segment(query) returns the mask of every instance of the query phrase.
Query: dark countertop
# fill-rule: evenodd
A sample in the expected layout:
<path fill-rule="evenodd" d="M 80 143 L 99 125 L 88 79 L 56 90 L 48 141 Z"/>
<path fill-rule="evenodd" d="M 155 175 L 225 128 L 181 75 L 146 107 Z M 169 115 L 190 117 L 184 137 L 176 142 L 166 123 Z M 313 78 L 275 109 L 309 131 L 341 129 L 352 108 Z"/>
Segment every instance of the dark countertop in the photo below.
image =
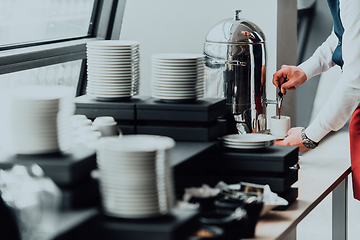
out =
<path fill-rule="evenodd" d="M 175 167 L 180 164 L 184 162 L 213 147 L 217 145 L 217 142 L 211 141 L 213 142 L 176 142 L 176 144 L 174 148 L 170 151 L 170 165 L 171 167 Z"/>
<path fill-rule="evenodd" d="M 70 231 L 89 219 L 99 214 L 99 210 L 96 208 L 90 208 L 86 209 L 60 212 L 58 216 L 58 220 L 57 231 L 52 234 L 54 240 L 67 239 L 64 237 L 68 231 Z M 170 152 L 170 166 L 175 167 L 180 164 L 196 156 L 217 145 L 217 140 L 212 142 L 177 142 L 174 148 Z"/>

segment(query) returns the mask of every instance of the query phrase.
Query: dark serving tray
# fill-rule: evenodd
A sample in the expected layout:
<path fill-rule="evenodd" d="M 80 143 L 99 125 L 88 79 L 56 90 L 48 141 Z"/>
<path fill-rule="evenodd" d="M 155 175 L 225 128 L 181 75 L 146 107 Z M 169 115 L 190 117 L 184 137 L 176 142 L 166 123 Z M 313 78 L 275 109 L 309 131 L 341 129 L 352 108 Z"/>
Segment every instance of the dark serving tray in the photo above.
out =
<path fill-rule="evenodd" d="M 14 154 L 0 157 L 0 169 L 7 169 L 11 168 L 15 164 L 28 166 L 34 164 L 38 164 L 43 170 L 46 176 L 50 177 L 57 185 L 62 186 L 69 186 L 81 182 L 85 179 L 89 178 L 92 170 L 96 169 L 96 158 L 94 150 L 83 147 L 78 147 L 73 149 L 66 152 L 60 153 L 49 154 L 29 155 L 18 155 Z"/>
<path fill-rule="evenodd" d="M 298 169 L 289 170 L 285 173 L 275 173 L 253 172 L 240 172 L 236 174 L 234 173 L 227 173 L 221 174 L 221 173 L 210 175 L 208 177 L 208 181 L 210 186 L 214 186 L 220 181 L 224 181 L 225 183 L 232 184 L 243 182 L 255 183 L 264 185 L 268 184 L 273 192 L 284 192 L 291 188 L 291 187 L 298 179 Z"/>
<path fill-rule="evenodd" d="M 155 122 L 141 123 L 145 125 L 137 125 L 136 128 L 137 134 L 150 134 L 166 136 L 170 137 L 177 141 L 212 141 L 225 134 L 227 129 L 227 125 L 225 121 L 219 120 L 208 125 L 188 124 L 181 123 L 177 124 L 175 122 L 171 123 L 159 122 Z"/>
<path fill-rule="evenodd" d="M 150 98 L 151 97 L 145 96 L 135 96 L 126 100 L 120 101 L 100 101 L 93 97 L 88 95 L 83 95 L 75 98 L 75 103 L 76 107 L 75 114 L 82 114 L 86 115 L 90 119 L 94 119 L 99 116 L 112 116 L 116 120 L 136 120 L 136 105 Z"/>
<path fill-rule="evenodd" d="M 265 149 L 259 150 L 236 150 L 228 148 L 222 147 L 217 148 L 210 152 L 207 156 L 207 165 L 210 170 L 222 171 L 227 172 L 232 171 L 273 172 L 287 172 L 291 166 L 292 167 L 298 163 L 298 147 L 290 146 L 273 146 Z"/>
<path fill-rule="evenodd" d="M 142 219 L 125 219 L 108 217 L 101 214 L 94 217 L 79 227 L 69 237 L 72 239 L 97 239 L 116 240 L 120 239 L 133 240 L 138 240 L 142 239 L 151 240 L 184 240 L 186 237 L 191 235 L 199 226 L 197 219 L 198 213 L 197 211 L 189 210 L 184 211 L 184 210 L 173 209 L 168 215 L 154 218 Z"/>
<path fill-rule="evenodd" d="M 209 186 L 214 187 L 218 182 L 222 181 L 228 184 L 236 184 L 242 182 L 247 182 L 261 184 L 263 185 L 268 184 L 273 192 L 281 193 L 285 192 L 290 189 L 293 184 L 298 181 L 298 171 L 296 168 L 285 173 L 276 173 L 254 172 L 227 172 L 229 173 L 223 172 L 220 173 L 212 172 L 185 173 L 174 173 L 174 182 L 177 193 L 183 193 L 184 188 L 195 187 L 199 187 L 204 184 L 208 184 Z"/>
<path fill-rule="evenodd" d="M 225 99 L 221 98 L 204 98 L 198 99 L 194 102 L 188 103 L 167 103 L 157 99 L 151 98 L 141 102 L 136 103 L 137 118 L 138 120 L 165 121 L 198 122 L 210 122 L 214 121 L 218 118 L 226 113 L 226 103 Z"/>

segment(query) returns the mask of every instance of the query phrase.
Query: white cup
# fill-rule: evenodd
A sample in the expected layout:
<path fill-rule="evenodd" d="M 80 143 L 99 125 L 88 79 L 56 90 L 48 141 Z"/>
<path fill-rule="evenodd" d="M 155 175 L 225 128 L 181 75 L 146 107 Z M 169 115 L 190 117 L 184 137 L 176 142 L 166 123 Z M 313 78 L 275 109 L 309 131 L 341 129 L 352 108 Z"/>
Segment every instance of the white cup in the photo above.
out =
<path fill-rule="evenodd" d="M 290 128 L 291 124 L 291 120 L 289 116 L 281 116 L 279 120 L 279 116 L 272 116 L 270 119 L 270 133 L 277 138 L 282 139 L 280 138 L 285 138 L 287 135 L 287 133 Z"/>
<path fill-rule="evenodd" d="M 96 127 L 98 131 L 100 131 L 103 137 L 106 136 L 110 136 L 119 135 L 119 131 L 117 126 L 117 122 L 115 121 L 113 117 L 107 116 L 101 116 L 103 117 L 98 117 L 94 120 L 93 125 L 94 126 Z"/>

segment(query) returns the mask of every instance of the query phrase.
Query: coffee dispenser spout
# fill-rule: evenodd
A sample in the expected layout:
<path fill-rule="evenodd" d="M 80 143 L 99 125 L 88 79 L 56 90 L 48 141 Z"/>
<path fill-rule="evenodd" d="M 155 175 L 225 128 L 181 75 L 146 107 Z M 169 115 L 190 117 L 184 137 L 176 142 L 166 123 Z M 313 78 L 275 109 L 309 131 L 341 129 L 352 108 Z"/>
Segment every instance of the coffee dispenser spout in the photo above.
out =
<path fill-rule="evenodd" d="M 283 101 L 283 98 L 281 97 L 277 97 L 276 100 L 264 99 L 262 100 L 262 104 L 263 103 L 267 106 L 269 104 L 276 104 L 279 110 L 280 109 L 281 109 Z"/>

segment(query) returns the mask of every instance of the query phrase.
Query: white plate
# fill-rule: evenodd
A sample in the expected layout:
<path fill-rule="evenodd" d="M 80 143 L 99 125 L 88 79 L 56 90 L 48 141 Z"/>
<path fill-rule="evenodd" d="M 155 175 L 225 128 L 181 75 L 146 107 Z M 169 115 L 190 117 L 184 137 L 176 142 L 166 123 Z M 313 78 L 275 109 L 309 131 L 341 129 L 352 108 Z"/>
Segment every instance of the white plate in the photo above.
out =
<path fill-rule="evenodd" d="M 181 62 L 178 64 L 175 62 L 170 62 L 158 61 L 153 59 L 150 66 L 158 68 L 175 69 L 203 69 L 205 68 L 205 64 L 202 62 L 197 62 L 187 63 Z"/>
<path fill-rule="evenodd" d="M 158 213 L 161 211 L 159 210 L 145 210 L 137 211 L 136 209 L 132 210 L 128 210 L 125 208 L 126 209 L 121 208 L 117 208 L 117 206 L 115 206 L 112 208 L 109 207 L 104 205 L 104 211 L 110 211 L 119 214 L 123 214 L 124 217 L 127 216 L 126 218 L 131 218 L 129 217 L 130 215 L 137 216 L 139 215 L 142 216 L 145 214 L 153 214 Z"/>
<path fill-rule="evenodd" d="M 192 97 L 184 96 L 161 96 L 152 94 L 152 97 L 155 98 L 162 100 L 193 100 L 197 99 L 197 96 L 190 96 Z"/>
<path fill-rule="evenodd" d="M 104 140 L 105 146 L 109 147 L 110 149 L 114 149 L 114 151 L 125 152 L 147 152 L 152 151 L 156 152 L 156 150 L 161 149 L 169 148 L 174 146 L 175 142 L 173 139 L 166 137 L 154 135 L 149 135 L 140 134 L 136 135 L 126 135 L 119 139 L 112 139 L 108 138 Z"/>
<path fill-rule="evenodd" d="M 180 98 L 187 97 L 196 97 L 197 95 L 197 93 L 188 93 L 184 92 L 180 93 L 174 93 L 170 92 L 170 93 L 163 92 L 161 93 L 152 91 L 152 95 L 158 97 L 182 97 Z"/>
<path fill-rule="evenodd" d="M 107 101 L 113 99 L 127 98 L 132 96 L 132 94 L 111 94 L 97 93 L 87 92 L 87 95 L 94 96 L 92 97 L 100 98 L 102 100 Z"/>
<path fill-rule="evenodd" d="M 267 146 L 265 145 L 269 143 L 268 142 L 264 143 L 263 142 L 259 143 L 242 143 L 226 142 L 224 140 L 223 144 L 231 146 Z"/>
<path fill-rule="evenodd" d="M 139 62 L 138 60 L 134 60 L 134 61 L 129 59 L 129 60 L 124 61 L 122 60 L 112 60 L 114 61 L 106 60 L 89 60 L 87 63 L 87 68 L 110 68 L 108 67 L 117 68 L 127 68 L 131 67 L 135 68 L 139 68 Z"/>
<path fill-rule="evenodd" d="M 192 72 L 184 71 L 180 72 L 168 71 L 169 72 L 163 71 L 154 71 L 153 69 L 152 74 L 152 76 L 176 76 L 174 77 L 181 76 L 196 76 L 196 77 L 204 75 L 204 73 Z"/>
<path fill-rule="evenodd" d="M 265 134 L 232 134 L 228 135 L 222 137 L 225 141 L 239 143 L 259 143 L 273 141 L 275 140 L 275 137 Z"/>
<path fill-rule="evenodd" d="M 122 49 L 114 50 L 116 49 L 110 50 L 104 50 L 94 49 L 88 48 L 86 52 L 87 55 L 94 55 L 111 56 L 117 55 L 138 54 L 139 52 L 140 51 L 136 48 L 132 49 Z"/>
<path fill-rule="evenodd" d="M 139 203 L 129 201 L 121 202 L 111 199 L 103 198 L 102 201 L 103 204 L 108 206 L 110 208 L 116 209 L 116 211 L 120 211 L 123 213 L 127 212 L 128 213 L 140 213 L 151 211 L 160 211 L 160 207 L 158 203 L 149 204 L 143 205 L 141 202 Z"/>
<path fill-rule="evenodd" d="M 140 83 L 129 81 L 114 81 L 102 80 L 104 81 L 96 80 L 91 80 L 87 82 L 87 85 L 94 86 L 94 87 L 98 86 L 103 87 L 124 87 L 133 86 L 134 84 L 138 84 Z"/>
<path fill-rule="evenodd" d="M 121 93 L 110 93 L 103 91 L 97 91 L 87 90 L 88 95 L 89 94 L 92 94 L 98 97 L 109 98 L 120 98 L 127 97 L 131 96 L 131 92 L 129 91 Z"/>
<path fill-rule="evenodd" d="M 139 61 L 136 59 L 127 59 L 124 61 L 125 59 L 88 59 L 87 62 L 88 67 L 97 66 L 101 66 L 108 65 L 106 66 L 116 65 L 116 67 L 122 66 L 123 67 L 130 66 L 130 64 L 136 66 L 140 65 L 139 64 Z"/>
<path fill-rule="evenodd" d="M 156 185 L 156 181 L 157 177 L 155 172 L 154 171 L 150 171 L 146 172 L 146 170 L 122 171 L 121 173 L 119 170 L 102 167 L 100 169 L 103 174 L 101 176 L 101 182 L 104 184 L 109 184 L 109 186 L 114 185 L 126 185 L 130 186 L 133 184 L 137 184 L 141 182 L 142 184 L 149 185 Z M 142 173 L 141 175 L 136 173 Z"/>
<path fill-rule="evenodd" d="M 89 84 L 96 85 L 117 85 L 121 86 L 132 85 L 138 85 L 140 84 L 138 80 L 138 78 L 130 79 L 125 79 L 117 77 L 111 77 L 104 78 L 98 77 L 98 78 L 90 76 L 92 77 L 89 77 L 88 75 L 88 79 L 87 83 Z"/>
<path fill-rule="evenodd" d="M 139 61 L 140 59 L 140 54 L 137 52 L 122 52 L 124 53 L 119 53 L 115 55 L 106 55 L 99 53 L 88 53 L 87 56 L 87 60 L 100 61 L 107 60 L 111 61 L 116 60 L 118 61 L 135 60 Z"/>
<path fill-rule="evenodd" d="M 200 84 L 181 84 L 160 84 L 156 82 L 152 82 L 151 85 L 151 86 L 153 89 L 166 90 L 174 90 L 178 89 L 181 90 L 199 89 L 204 88 L 204 85 Z"/>
<path fill-rule="evenodd" d="M 93 88 L 95 89 L 90 88 L 86 88 L 87 92 L 97 94 L 129 94 L 127 95 L 131 94 L 132 88 L 126 89 L 115 90 L 113 89 L 101 89 Z"/>
<path fill-rule="evenodd" d="M 101 90 L 107 90 L 105 91 L 113 90 L 117 90 L 115 91 L 122 90 L 130 90 L 134 87 L 132 83 L 120 84 L 122 83 L 116 84 L 110 84 L 98 83 L 94 83 L 90 81 L 87 85 L 87 88 Z"/>
<path fill-rule="evenodd" d="M 197 88 L 151 88 L 151 91 L 155 93 L 185 93 L 183 92 L 190 93 L 203 93 L 206 91 L 203 88 L 199 87 Z"/>
<path fill-rule="evenodd" d="M 159 209 L 159 203 L 157 198 L 155 198 L 152 200 L 149 199 L 148 202 L 146 198 L 140 197 L 141 198 L 134 197 L 130 199 L 126 199 L 119 197 L 114 199 L 110 199 L 105 196 L 102 196 L 103 203 L 107 204 L 108 202 L 112 201 L 112 203 L 113 203 L 120 206 L 126 207 L 129 209 L 137 208 L 140 209 L 151 209 L 156 208 L 154 209 Z"/>
<path fill-rule="evenodd" d="M 191 75 L 187 74 L 181 75 L 161 74 L 152 73 L 151 77 L 155 79 L 167 81 L 171 81 L 176 80 L 182 81 L 186 79 L 190 80 L 194 80 L 195 81 L 204 77 L 204 75 L 196 75 L 198 74 Z"/>
<path fill-rule="evenodd" d="M 92 79 L 96 78 L 101 80 L 102 79 L 109 79 L 107 80 L 113 79 L 117 79 L 120 81 L 133 81 L 138 79 L 139 77 L 139 75 L 137 74 L 132 74 L 114 73 L 90 73 L 89 71 L 88 76 L 91 80 Z"/>
<path fill-rule="evenodd" d="M 153 59 L 151 61 L 152 66 L 156 66 L 171 67 L 194 67 L 192 66 L 201 67 L 199 68 L 205 67 L 205 63 L 204 61 L 188 62 L 169 61 L 166 61 Z"/>
<path fill-rule="evenodd" d="M 143 155 L 139 155 L 144 152 L 142 152 L 139 154 L 130 154 L 132 153 L 125 154 L 128 152 L 117 152 L 119 153 L 109 151 L 105 152 L 102 152 L 98 151 L 97 155 L 97 159 L 99 166 L 100 164 L 119 165 L 125 166 L 142 167 L 146 167 L 155 165 L 155 156 L 150 151 L 148 155 L 146 151 Z"/>
<path fill-rule="evenodd" d="M 151 81 L 152 84 L 157 85 L 180 85 L 195 86 L 199 84 L 203 84 L 203 82 L 201 81 L 197 81 L 197 79 L 160 79 L 152 78 Z"/>
<path fill-rule="evenodd" d="M 275 144 L 260 145 L 250 146 L 252 145 L 248 146 L 250 145 L 230 145 L 224 144 L 225 147 L 237 149 L 262 149 L 266 148 L 270 146 L 272 146 Z"/>
<path fill-rule="evenodd" d="M 162 213 L 158 212 L 159 213 L 145 214 L 130 214 L 132 215 L 126 214 L 117 213 L 106 211 L 106 209 L 104 209 L 104 214 L 111 217 L 123 218 L 136 219 L 144 219 L 158 217 L 163 215 Z"/>
<path fill-rule="evenodd" d="M 142 204 L 141 203 L 131 202 L 130 199 L 127 201 L 117 201 L 118 197 L 102 197 L 102 203 L 109 207 L 110 209 L 110 207 L 119 211 L 126 212 L 124 211 L 130 212 L 134 212 L 153 211 L 159 211 L 160 209 L 159 203 L 154 202 L 151 204 L 146 204 L 142 206 L 138 206 Z"/>
<path fill-rule="evenodd" d="M 149 184 L 134 186 L 124 184 L 112 183 L 105 182 L 100 181 L 99 184 L 100 190 L 107 194 L 116 194 L 129 193 L 127 194 L 122 196 L 124 199 L 138 197 L 142 196 L 146 196 L 150 198 L 154 198 L 157 197 L 158 193 L 158 189 L 156 183 L 151 185 Z"/>
<path fill-rule="evenodd" d="M 127 58 L 123 57 L 114 59 L 110 59 L 92 58 L 88 58 L 87 61 L 87 65 L 90 66 L 105 66 L 109 65 L 110 67 L 111 63 L 113 65 L 121 65 L 128 64 L 130 63 L 139 65 L 140 62 L 138 57 L 131 57 Z"/>
<path fill-rule="evenodd" d="M 131 83 L 132 84 L 139 84 L 138 77 L 134 77 L 134 79 L 130 78 L 126 80 L 122 79 L 124 78 L 114 77 L 108 77 L 92 76 L 88 76 L 87 78 L 88 82 L 95 84 L 111 84 L 126 85 Z"/>
<path fill-rule="evenodd" d="M 95 85 L 97 86 L 93 86 L 89 84 L 87 85 L 87 89 L 103 91 L 128 91 L 133 89 L 133 86 L 129 85 L 125 86 L 118 86 L 114 85 L 106 86 L 101 86 Z"/>
<path fill-rule="evenodd" d="M 93 47 L 91 46 L 98 47 L 129 47 L 136 46 L 140 45 L 140 42 L 136 41 L 128 40 L 100 40 L 96 41 L 89 42 L 88 41 L 87 46 Z"/>
<path fill-rule="evenodd" d="M 150 69 L 154 72 L 163 73 L 189 73 L 193 74 L 197 73 L 196 74 L 201 72 L 202 73 L 205 71 L 197 69 L 196 68 L 194 69 L 187 69 L 189 68 L 183 69 L 175 69 L 161 68 L 153 67 Z"/>
<path fill-rule="evenodd" d="M 109 150 L 105 151 L 97 151 L 97 156 L 99 161 L 105 160 L 108 162 L 113 161 L 114 163 L 127 164 L 137 164 L 141 161 L 141 164 L 145 164 L 147 162 L 152 161 L 154 164 L 156 155 L 155 156 L 153 152 L 136 152 L 118 151 L 114 151 Z"/>
<path fill-rule="evenodd" d="M 157 193 L 158 189 L 156 185 L 147 186 L 141 185 L 138 186 L 140 187 L 125 185 L 116 184 L 118 185 L 113 184 L 105 183 L 101 181 L 99 183 L 100 190 L 110 194 L 113 193 L 117 194 L 126 192 L 127 194 L 121 197 L 125 198 L 123 199 L 137 197 L 146 195 L 150 198 L 154 198 L 155 196 L 154 197 L 155 193 L 157 196 L 158 192 Z"/>
<path fill-rule="evenodd" d="M 97 151 L 97 155 L 100 161 L 105 159 L 106 157 L 107 161 L 113 160 L 115 164 L 116 163 L 121 162 L 121 164 L 131 164 L 141 162 L 141 164 L 144 164 L 144 161 L 148 162 L 148 161 L 152 160 L 151 161 L 155 162 L 155 156 L 153 152 L 140 152 L 114 151 L 116 150 L 111 151 L 107 150 L 108 151 Z"/>
<path fill-rule="evenodd" d="M 139 51 L 140 49 L 140 47 L 135 45 L 136 46 L 129 47 L 123 46 L 125 47 L 120 46 L 116 47 L 112 46 L 87 46 L 87 51 Z"/>
<path fill-rule="evenodd" d="M 146 175 L 148 178 L 150 175 L 154 177 L 157 177 L 152 175 L 154 175 L 156 171 L 155 164 L 149 165 L 144 165 L 149 167 L 146 168 L 138 165 L 114 164 L 110 163 L 102 163 L 97 165 L 101 172 L 105 174 L 105 175 L 109 173 L 113 173 L 115 172 L 125 176 L 130 175 L 128 174 L 136 175 L 139 173 Z"/>
<path fill-rule="evenodd" d="M 106 66 L 118 69 L 120 70 L 132 68 L 137 69 L 139 68 L 139 63 L 135 62 L 127 61 L 110 62 L 106 61 L 108 62 L 103 62 Z M 94 69 L 97 70 L 102 70 L 107 69 L 102 67 L 99 63 L 95 62 L 89 62 L 87 66 L 87 69 L 90 70 Z M 109 65 L 112 63 L 114 63 L 114 65 Z"/>
<path fill-rule="evenodd" d="M 87 68 L 87 72 L 97 72 L 101 73 L 114 72 L 139 72 L 139 68 L 138 66 L 124 65 L 120 66 L 114 65 L 114 67 L 105 68 L 99 67 L 92 67 L 88 66 Z"/>
<path fill-rule="evenodd" d="M 193 97 L 197 96 L 198 92 L 199 93 L 201 92 L 193 91 L 160 91 L 162 92 L 152 90 L 152 94 L 160 97 L 161 96 L 166 96 L 183 97 Z"/>
<path fill-rule="evenodd" d="M 90 60 L 87 62 L 93 62 L 98 61 L 96 62 L 112 61 L 121 62 L 139 62 L 139 60 L 138 56 L 132 56 L 128 58 L 124 58 L 124 55 L 120 56 L 119 55 L 107 56 L 94 56 L 88 55 L 87 59 Z"/>
<path fill-rule="evenodd" d="M 204 59 L 205 56 L 202 54 L 184 53 L 164 53 L 162 54 L 154 54 L 150 57 L 153 59 L 164 60 L 178 60 L 182 61 L 183 60 L 187 61 L 188 60 L 193 60 Z"/>
<path fill-rule="evenodd" d="M 105 69 L 92 69 L 88 68 L 87 71 L 88 75 L 98 75 L 105 76 L 109 75 L 122 76 L 127 76 L 129 75 L 134 76 L 138 76 L 139 74 L 139 73 L 138 69 L 134 68 L 120 69 L 109 70 Z"/>

